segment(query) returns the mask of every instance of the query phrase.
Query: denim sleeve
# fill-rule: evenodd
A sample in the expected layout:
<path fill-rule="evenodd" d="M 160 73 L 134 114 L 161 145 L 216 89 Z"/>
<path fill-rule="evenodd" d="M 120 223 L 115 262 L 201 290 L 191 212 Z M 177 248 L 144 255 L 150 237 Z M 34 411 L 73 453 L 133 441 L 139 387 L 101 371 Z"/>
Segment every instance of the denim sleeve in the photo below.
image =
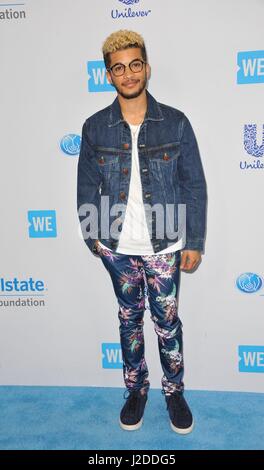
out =
<path fill-rule="evenodd" d="M 97 167 L 94 148 L 89 139 L 89 119 L 83 124 L 82 131 L 82 136 L 80 152 L 78 163 L 77 176 L 77 203 L 78 215 L 81 226 L 83 237 L 86 244 L 92 253 L 97 257 L 100 257 L 95 250 L 95 242 L 99 237 L 99 233 L 98 229 L 99 221 L 100 192 L 99 191 L 102 179 L 101 173 Z M 88 216 L 88 224 L 84 221 Z M 89 208 L 86 204 L 92 205 Z"/>
<path fill-rule="evenodd" d="M 197 142 L 193 129 L 188 118 L 184 115 L 183 122 L 183 127 L 182 136 L 180 144 L 181 150 L 178 162 L 178 172 L 181 198 L 181 202 L 186 205 L 186 242 L 184 249 L 204 251 L 205 235 L 206 216 L 207 194 L 206 183 Z"/>

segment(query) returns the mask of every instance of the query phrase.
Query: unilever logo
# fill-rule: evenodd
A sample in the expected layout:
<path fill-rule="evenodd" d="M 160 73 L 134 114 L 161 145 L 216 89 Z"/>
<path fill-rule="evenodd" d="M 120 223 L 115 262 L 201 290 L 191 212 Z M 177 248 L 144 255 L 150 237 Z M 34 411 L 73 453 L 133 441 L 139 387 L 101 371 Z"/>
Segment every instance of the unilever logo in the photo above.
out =
<path fill-rule="evenodd" d="M 264 126 L 263 124 L 262 131 L 262 144 L 260 145 L 257 144 L 257 126 L 254 124 L 244 125 L 244 147 L 248 154 L 252 155 L 256 157 L 263 157 L 264 153 Z"/>
<path fill-rule="evenodd" d="M 68 155 L 73 156 L 78 155 L 80 151 L 81 139 L 80 135 L 74 134 L 68 134 L 64 136 L 63 137 L 60 142 L 60 147 L 63 152 Z"/>
<path fill-rule="evenodd" d="M 148 16 L 151 12 L 151 10 L 150 9 L 146 10 L 141 9 L 143 10 L 137 9 L 134 7 L 141 1 L 139 0 L 117 0 L 124 5 L 125 5 L 125 7 L 122 11 L 117 8 L 112 10 L 111 12 L 111 16 L 113 19 L 126 18 L 133 18 L 144 17 Z"/>
<path fill-rule="evenodd" d="M 128 5 L 132 5 L 136 3 L 139 3 L 139 0 L 119 0 L 120 2 L 125 4 Z"/>
<path fill-rule="evenodd" d="M 264 124 L 262 127 L 262 138 L 261 145 L 257 143 L 257 124 L 245 124 L 244 127 L 244 148 L 248 155 L 250 155 L 257 158 L 252 162 L 248 163 L 248 161 L 240 162 L 240 169 L 264 169 L 264 163 L 260 160 L 264 155 Z"/>
<path fill-rule="evenodd" d="M 260 290 L 263 284 L 262 278 L 258 275 L 259 274 L 247 272 L 242 274 L 237 278 L 236 283 L 237 288 L 241 291 L 248 294 L 254 293 Z"/>

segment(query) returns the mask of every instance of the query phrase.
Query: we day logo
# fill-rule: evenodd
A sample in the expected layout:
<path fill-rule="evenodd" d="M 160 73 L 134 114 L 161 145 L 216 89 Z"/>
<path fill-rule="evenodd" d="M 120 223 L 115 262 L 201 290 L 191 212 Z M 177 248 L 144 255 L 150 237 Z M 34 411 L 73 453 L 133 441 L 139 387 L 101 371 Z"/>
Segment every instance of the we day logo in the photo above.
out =
<path fill-rule="evenodd" d="M 115 90 L 114 86 L 108 82 L 107 77 L 105 65 L 103 60 L 98 60 L 94 61 L 87 61 L 88 84 L 88 92 L 110 92 Z"/>
<path fill-rule="evenodd" d="M 120 343 L 102 343 L 102 368 L 113 369 L 122 369 L 123 367 L 122 354 L 121 347 Z"/>
<path fill-rule="evenodd" d="M 264 373 L 264 346 L 248 345 L 241 345 L 238 347 L 239 363 L 239 372 L 247 372 Z"/>
<path fill-rule="evenodd" d="M 260 50 L 256 51 L 242 51 L 237 54 L 237 63 L 238 67 L 237 76 L 237 84 L 245 84 L 264 83 L 264 50 Z"/>
<path fill-rule="evenodd" d="M 46 238 L 57 237 L 56 216 L 56 212 L 53 210 L 32 210 L 28 212 L 28 219 L 29 225 L 28 229 L 30 238 Z"/>

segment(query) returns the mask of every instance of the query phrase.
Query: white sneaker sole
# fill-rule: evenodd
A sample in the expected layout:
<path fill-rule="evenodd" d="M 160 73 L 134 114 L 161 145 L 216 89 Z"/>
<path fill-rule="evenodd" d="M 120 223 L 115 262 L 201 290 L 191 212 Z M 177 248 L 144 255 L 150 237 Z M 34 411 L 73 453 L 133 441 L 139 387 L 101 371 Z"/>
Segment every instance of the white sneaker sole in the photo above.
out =
<path fill-rule="evenodd" d="M 191 433 L 194 427 L 194 421 L 193 421 L 191 426 L 190 427 L 185 429 L 175 427 L 171 421 L 170 420 L 171 427 L 173 431 L 179 434 L 182 434 L 183 435 Z"/>
<path fill-rule="evenodd" d="M 136 424 L 134 425 L 127 425 L 121 422 L 123 421 L 119 420 L 119 423 L 122 429 L 128 431 L 133 431 L 137 430 L 142 426 L 143 422 L 143 416 L 140 421 Z"/>

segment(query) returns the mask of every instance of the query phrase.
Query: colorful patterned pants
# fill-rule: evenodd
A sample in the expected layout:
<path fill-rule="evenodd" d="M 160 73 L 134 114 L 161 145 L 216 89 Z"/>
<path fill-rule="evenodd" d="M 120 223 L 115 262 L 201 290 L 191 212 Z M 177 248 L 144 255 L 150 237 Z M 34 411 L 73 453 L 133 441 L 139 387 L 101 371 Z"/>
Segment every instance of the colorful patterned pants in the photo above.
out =
<path fill-rule="evenodd" d="M 151 315 L 158 338 L 159 353 L 162 368 L 164 374 L 161 381 L 163 393 L 169 395 L 175 391 L 184 389 L 183 376 L 184 369 L 183 362 L 182 325 L 177 308 L 180 277 L 180 251 L 157 255 L 130 255 L 114 253 L 106 248 L 99 246 L 98 251 L 104 265 L 111 277 L 119 308 L 118 314 L 120 323 L 120 335 L 123 360 L 123 372 L 125 384 L 128 390 L 139 390 L 143 393 L 147 393 L 150 385 L 148 378 L 148 370 L 144 353 L 144 345 L 143 320 L 145 308 L 148 302 Z"/>

